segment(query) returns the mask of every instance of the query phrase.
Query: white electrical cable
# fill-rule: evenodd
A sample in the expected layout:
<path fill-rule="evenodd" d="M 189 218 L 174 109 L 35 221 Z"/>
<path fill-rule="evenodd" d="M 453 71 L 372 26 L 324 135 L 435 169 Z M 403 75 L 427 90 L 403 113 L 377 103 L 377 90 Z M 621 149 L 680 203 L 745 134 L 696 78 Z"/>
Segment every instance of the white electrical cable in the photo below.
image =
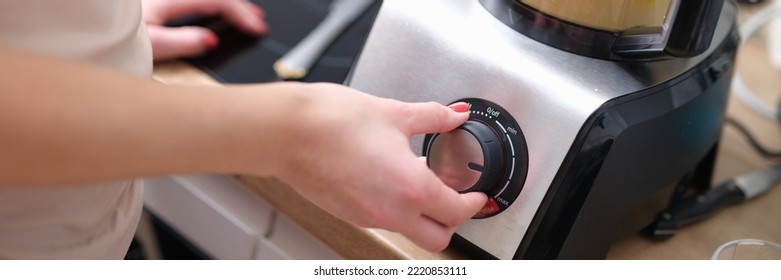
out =
<path fill-rule="evenodd" d="M 778 120 L 781 116 L 775 106 L 770 105 L 758 98 L 746 85 L 743 81 L 737 69 L 736 68 L 732 83 L 732 88 L 740 100 L 757 113 L 773 120 Z M 739 31 L 741 38 L 741 44 L 745 43 L 755 32 L 772 20 L 779 18 L 781 15 L 781 4 L 775 3 L 760 11 L 746 21 L 740 26 Z"/>

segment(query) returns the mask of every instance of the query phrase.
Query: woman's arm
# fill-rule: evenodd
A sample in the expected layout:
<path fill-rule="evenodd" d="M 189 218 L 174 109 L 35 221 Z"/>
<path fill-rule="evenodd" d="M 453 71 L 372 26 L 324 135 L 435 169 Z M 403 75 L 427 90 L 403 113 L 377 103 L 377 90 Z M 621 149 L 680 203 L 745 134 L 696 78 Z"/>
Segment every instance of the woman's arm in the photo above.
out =
<path fill-rule="evenodd" d="M 241 105 L 235 101 L 246 99 L 250 91 L 262 92 L 268 87 L 227 89 L 167 86 L 94 66 L 9 48 L 0 48 L 0 155 L 0 185 L 26 185 L 80 182 L 193 171 L 236 171 L 235 154 L 239 148 L 231 140 L 236 141 L 238 137 L 230 135 L 238 124 L 234 119 L 239 112 L 229 107 Z M 269 167 L 259 166 L 254 171 L 259 174 L 268 174 Z"/>
<path fill-rule="evenodd" d="M 477 212 L 487 199 L 483 193 L 459 194 L 442 183 L 409 148 L 409 137 L 416 134 L 450 131 L 468 119 L 465 103 L 450 108 L 434 103 L 407 103 L 371 96 L 340 85 L 330 84 L 274 83 L 264 85 L 209 87 L 168 86 L 90 65 L 9 48 L 0 47 L 0 176 L 0 184 L 33 187 L 43 184 L 61 184 L 176 173 L 215 172 L 279 177 L 303 195 L 334 215 L 361 226 L 382 228 L 402 233 L 422 247 L 434 251 L 444 249 L 456 227 Z"/>

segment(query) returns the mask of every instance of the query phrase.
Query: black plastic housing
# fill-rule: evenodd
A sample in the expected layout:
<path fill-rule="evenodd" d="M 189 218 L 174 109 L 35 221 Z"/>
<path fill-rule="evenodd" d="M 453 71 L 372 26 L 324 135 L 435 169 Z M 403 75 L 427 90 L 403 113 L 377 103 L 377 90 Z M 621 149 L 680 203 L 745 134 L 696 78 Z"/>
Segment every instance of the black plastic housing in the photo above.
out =
<path fill-rule="evenodd" d="M 543 202 L 528 231 L 515 257 L 526 259 L 604 259 L 612 242 L 629 234 L 638 232 L 653 222 L 657 214 L 671 204 L 679 181 L 690 176 L 698 179 L 690 186 L 701 189 L 709 187 L 715 152 L 720 137 L 739 38 L 736 28 L 703 63 L 669 82 L 607 102 L 589 120 L 573 146 Z"/>

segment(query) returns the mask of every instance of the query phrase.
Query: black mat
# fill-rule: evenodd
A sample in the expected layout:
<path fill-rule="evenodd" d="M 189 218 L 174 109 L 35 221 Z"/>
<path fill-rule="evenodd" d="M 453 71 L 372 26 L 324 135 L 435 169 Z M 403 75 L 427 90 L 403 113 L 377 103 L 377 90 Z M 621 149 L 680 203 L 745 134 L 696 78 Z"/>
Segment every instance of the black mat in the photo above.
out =
<path fill-rule="evenodd" d="M 248 37 L 224 22 L 213 18 L 188 18 L 171 23 L 170 25 L 194 24 L 208 27 L 216 32 L 220 38 L 220 44 L 217 49 L 201 57 L 190 59 L 188 61 L 219 81 L 225 83 L 254 83 L 278 81 L 277 76 L 272 68 L 273 63 L 305 37 L 327 14 L 330 0 L 251 0 L 266 10 L 266 20 L 270 26 L 270 31 L 266 36 L 259 38 Z M 324 82 L 343 83 L 357 56 L 373 23 L 382 1 L 377 1 L 340 35 L 313 66 L 307 76 L 301 81 L 310 82 Z"/>

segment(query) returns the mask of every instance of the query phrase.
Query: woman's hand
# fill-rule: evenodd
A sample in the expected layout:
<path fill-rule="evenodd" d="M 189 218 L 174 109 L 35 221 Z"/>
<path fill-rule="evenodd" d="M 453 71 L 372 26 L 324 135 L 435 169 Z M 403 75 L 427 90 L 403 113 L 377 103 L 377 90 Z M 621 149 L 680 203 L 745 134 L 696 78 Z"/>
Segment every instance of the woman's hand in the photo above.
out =
<path fill-rule="evenodd" d="M 264 34 L 269 30 L 264 18 L 264 13 L 262 9 L 249 1 L 237 0 L 143 0 L 143 18 L 147 26 L 153 50 L 153 56 L 156 61 L 181 57 L 197 56 L 215 48 L 219 43 L 218 37 L 211 31 L 203 27 L 189 26 L 173 28 L 163 26 L 167 21 L 193 14 L 208 16 L 220 16 L 241 30 L 249 34 L 259 36 Z"/>
<path fill-rule="evenodd" d="M 409 142 L 412 135 L 449 131 L 464 123 L 469 116 L 467 103 L 455 104 L 449 108 L 437 103 L 408 103 L 375 97 L 340 85 L 330 84 L 312 84 L 305 90 L 304 95 L 285 117 L 289 122 L 287 128 L 277 128 L 280 135 L 286 135 L 278 147 L 280 161 L 273 173 L 314 203 L 336 216 L 362 227 L 381 228 L 401 233 L 420 246 L 431 251 L 439 251 L 446 247 L 457 226 L 474 215 L 486 202 L 486 196 L 481 193 L 460 194 L 444 184 L 410 148 Z M 269 91 L 285 94 L 285 83 L 278 83 Z"/>

